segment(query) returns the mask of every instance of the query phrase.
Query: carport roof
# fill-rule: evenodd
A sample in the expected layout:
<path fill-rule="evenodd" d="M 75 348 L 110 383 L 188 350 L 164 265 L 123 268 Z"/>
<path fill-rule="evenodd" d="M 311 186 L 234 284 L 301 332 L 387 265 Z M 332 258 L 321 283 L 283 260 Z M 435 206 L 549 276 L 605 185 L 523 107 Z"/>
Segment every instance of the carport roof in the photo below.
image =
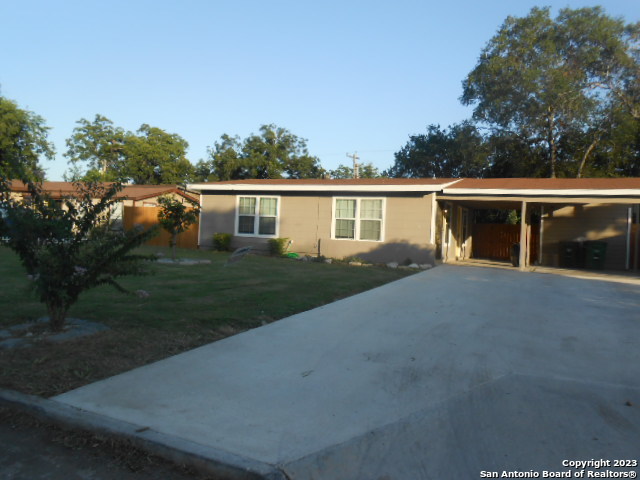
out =
<path fill-rule="evenodd" d="M 461 200 L 498 201 L 521 201 L 545 203 L 640 203 L 640 178 L 631 178 L 484 178 L 480 179 L 466 178 L 442 189 L 441 198 Z"/>
<path fill-rule="evenodd" d="M 581 196 L 612 197 L 628 196 L 635 197 L 640 196 L 640 178 L 632 178 L 502 178 L 480 179 L 465 179 L 443 188 L 443 194 L 464 195 L 500 195 L 531 196 L 551 196 L 572 197 Z"/>

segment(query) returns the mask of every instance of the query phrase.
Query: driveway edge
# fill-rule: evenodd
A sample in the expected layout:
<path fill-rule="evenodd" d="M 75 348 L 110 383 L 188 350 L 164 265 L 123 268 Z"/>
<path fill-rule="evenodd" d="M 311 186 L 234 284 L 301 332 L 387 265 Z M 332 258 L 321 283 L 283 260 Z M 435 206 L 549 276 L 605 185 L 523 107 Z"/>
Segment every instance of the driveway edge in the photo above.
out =
<path fill-rule="evenodd" d="M 122 440 L 127 440 L 137 447 L 175 463 L 187 465 L 201 472 L 216 475 L 235 480 L 287 480 L 287 476 L 275 466 L 202 445 L 183 439 L 171 436 L 140 426 L 92 413 L 57 401 L 0 388 L 0 405 L 13 408 L 47 422 L 66 428 L 78 429 L 103 435 Z"/>

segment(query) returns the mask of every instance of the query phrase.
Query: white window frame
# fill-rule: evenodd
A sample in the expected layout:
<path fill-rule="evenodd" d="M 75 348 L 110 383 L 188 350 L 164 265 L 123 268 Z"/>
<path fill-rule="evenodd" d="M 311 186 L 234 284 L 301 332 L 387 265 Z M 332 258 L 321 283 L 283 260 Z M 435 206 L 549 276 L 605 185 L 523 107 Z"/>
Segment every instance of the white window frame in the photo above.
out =
<path fill-rule="evenodd" d="M 385 236 L 386 203 L 386 197 L 333 197 L 332 202 L 331 238 L 335 240 L 346 241 L 370 242 L 379 243 L 384 242 Z M 360 239 L 360 224 L 361 220 L 372 220 L 365 218 L 361 218 L 360 215 L 361 210 L 360 206 L 362 200 L 382 200 L 381 212 L 382 211 L 380 240 Z M 344 238 L 336 238 L 335 232 L 336 226 L 336 208 L 337 200 L 356 200 L 355 224 L 354 239 Z"/>
<path fill-rule="evenodd" d="M 274 195 L 237 195 L 236 198 L 235 221 L 235 235 L 243 237 L 276 238 L 278 238 L 279 234 L 280 211 L 281 203 L 281 197 Z M 274 234 L 259 234 L 259 219 L 260 217 L 259 212 L 260 200 L 263 198 L 276 199 L 275 232 Z M 256 211 L 254 217 L 254 233 L 239 233 L 240 201 L 241 198 L 252 198 L 256 199 Z"/>

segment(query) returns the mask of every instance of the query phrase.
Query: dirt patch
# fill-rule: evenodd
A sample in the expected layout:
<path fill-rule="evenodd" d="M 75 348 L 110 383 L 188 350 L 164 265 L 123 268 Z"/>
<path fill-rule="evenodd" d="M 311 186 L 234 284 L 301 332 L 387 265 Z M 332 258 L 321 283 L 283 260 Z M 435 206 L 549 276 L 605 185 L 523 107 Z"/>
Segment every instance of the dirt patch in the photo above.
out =
<path fill-rule="evenodd" d="M 6 447 L 0 454 L 0 468 L 7 477 L 2 478 L 54 478 L 105 480 L 153 480 L 157 479 L 170 480 L 224 480 L 223 478 L 202 475 L 185 466 L 177 465 L 139 449 L 128 442 L 105 437 L 82 431 L 63 429 L 57 426 L 42 422 L 26 414 L 0 406 L 0 443 Z"/>
<path fill-rule="evenodd" d="M 93 382 L 136 368 L 237 333 L 239 330 L 228 325 L 216 330 L 203 329 L 198 326 L 185 323 L 179 331 L 164 331 L 159 329 L 134 327 L 104 331 L 91 336 L 83 337 L 57 343 L 46 341 L 33 344 L 30 348 L 16 348 L 0 350 L 0 387 L 14 390 L 24 393 L 46 397 L 51 397 Z"/>
<path fill-rule="evenodd" d="M 48 342 L 52 342 L 57 343 L 88 336 L 108 330 L 110 328 L 100 323 L 74 318 L 67 318 L 61 331 L 54 332 L 50 329 L 48 317 L 42 317 L 34 322 L 23 323 L 8 327 L 0 331 L 0 349 L 22 348 L 29 347 L 39 343 Z"/>

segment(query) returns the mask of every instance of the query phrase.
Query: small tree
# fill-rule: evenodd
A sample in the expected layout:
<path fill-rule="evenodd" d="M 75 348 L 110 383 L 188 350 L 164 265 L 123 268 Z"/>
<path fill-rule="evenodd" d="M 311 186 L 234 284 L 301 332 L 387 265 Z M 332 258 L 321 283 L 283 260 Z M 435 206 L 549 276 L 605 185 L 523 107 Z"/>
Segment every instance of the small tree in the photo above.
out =
<path fill-rule="evenodd" d="M 0 236 L 5 244 L 17 253 L 31 280 L 34 289 L 42 302 L 46 305 L 51 329 L 57 331 L 62 330 L 69 308 L 75 303 L 82 292 L 99 285 L 108 284 L 123 292 L 127 292 L 115 279 L 127 275 L 138 275 L 147 273 L 146 267 L 153 256 L 130 254 L 131 250 L 137 247 L 156 234 L 156 229 L 123 231 L 110 230 L 109 214 L 116 201 L 115 196 L 122 188 L 120 184 L 105 186 L 95 183 L 82 184 L 76 183 L 77 194 L 58 203 L 42 192 L 40 184 L 27 183 L 30 197 L 23 201 L 12 198 L 6 190 L 2 194 L 2 203 L 6 213 L 0 220 Z"/>
<path fill-rule="evenodd" d="M 161 209 L 158 214 L 158 219 L 161 225 L 171 236 L 169 244 L 172 250 L 172 258 L 175 262 L 175 249 L 177 242 L 177 236 L 188 229 L 190 225 L 197 222 L 200 210 L 199 206 L 190 200 L 186 200 L 188 205 L 170 196 L 163 196 L 158 199 Z"/>

